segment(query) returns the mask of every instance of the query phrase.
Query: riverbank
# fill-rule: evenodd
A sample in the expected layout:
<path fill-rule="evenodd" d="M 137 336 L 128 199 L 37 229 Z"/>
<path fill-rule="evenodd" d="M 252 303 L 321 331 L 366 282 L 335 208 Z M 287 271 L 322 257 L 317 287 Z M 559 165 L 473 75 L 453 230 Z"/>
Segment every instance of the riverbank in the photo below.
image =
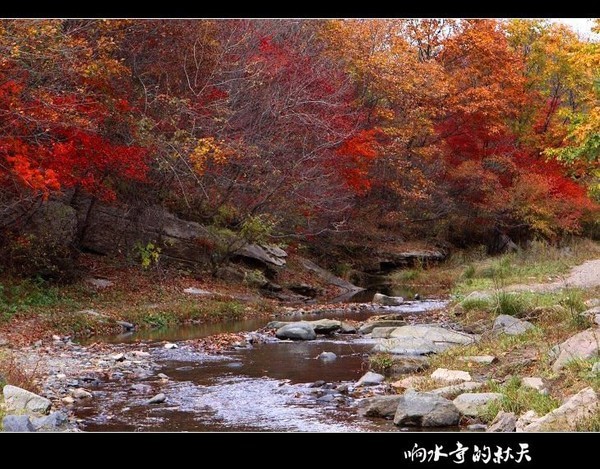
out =
<path fill-rule="evenodd" d="M 500 411 L 514 414 L 515 422 L 524 415 L 531 420 L 533 411 L 540 417 L 561 408 L 563 403 L 588 388 L 599 391 L 597 346 L 578 351 L 567 342 L 597 330 L 595 313 L 584 313 L 600 304 L 598 260 L 581 264 L 572 274 L 545 284 L 529 284 L 515 289 L 505 280 L 504 272 L 513 268 L 504 258 L 486 262 L 493 273 L 494 288 L 466 293 L 473 284 L 478 285 L 477 272 L 490 275 L 482 266 L 463 266 L 463 274 L 457 277 L 450 306 L 426 313 L 411 314 L 410 310 L 428 302 L 402 302 L 398 309 L 373 304 L 284 305 L 262 300 L 257 305 L 271 305 L 262 308 L 259 315 L 251 316 L 260 322 L 245 323 L 238 318 L 239 332 L 218 334 L 216 330 L 201 339 L 191 339 L 198 330 L 182 335 L 182 328 L 163 329 L 176 331 L 173 337 L 132 336 L 132 343 L 105 343 L 105 339 L 86 342 L 87 346 L 74 342 L 68 333 L 48 335 L 47 328 L 39 340 L 20 343 L 5 339 L 0 349 L 3 373 L 7 382 L 40 393 L 69 418 L 70 424 L 93 430 L 106 429 L 178 428 L 168 426 L 173 419 L 188 430 L 233 428 L 252 429 L 237 422 L 239 415 L 228 415 L 229 422 L 199 425 L 192 415 L 198 412 L 212 423 L 216 417 L 198 408 L 183 397 L 188 392 L 218 415 L 230 391 L 236 399 L 256 400 L 256 406 L 274 406 L 269 418 L 274 430 L 285 415 L 299 419 L 297 430 L 321 429 L 324 431 L 345 429 L 381 430 L 394 427 L 386 418 L 395 418 L 396 409 L 379 420 L 369 406 L 369 395 L 397 398 L 433 391 L 453 400 L 469 390 L 496 397 L 476 411 L 451 415 L 461 415 L 460 428 L 486 428 Z M 252 331 L 270 318 L 282 321 L 342 318 L 350 335 L 340 334 L 334 327 L 332 336 L 318 336 L 318 341 L 294 342 L 274 339 L 275 330 Z M 402 345 L 421 348 L 434 333 L 455 337 L 455 332 L 470 338 L 439 350 L 434 340 L 420 359 L 392 350 L 374 354 L 372 350 L 403 338 Z M 189 277 L 173 283 L 169 301 L 177 302 L 187 288 L 208 291 L 209 284 L 199 283 L 190 288 Z M 578 421 L 566 430 L 591 430 L 597 428 L 598 412 Z M 373 387 L 359 387 L 359 379 L 368 370 L 382 374 L 381 381 Z M 123 302 L 132 284 L 120 286 L 108 295 Z M 303 422 L 301 414 L 289 413 L 288 406 L 297 406 L 312 415 L 312 423 Z M 443 389 L 456 383 L 446 376 L 462 376 L 466 387 Z M 124 408 L 129 421 L 112 425 L 106 419 L 115 419 Z M 555 363 L 565 349 L 571 355 L 580 354 L 558 366 Z M 319 357 L 322 351 L 336 355 L 333 364 Z M 15 329 L 26 326 L 27 317 L 9 323 Z M 155 397 L 164 394 L 167 400 L 157 406 L 148 402 Z M 161 414 L 158 421 L 141 418 L 149 412 Z M 203 294 L 197 295 L 201 301 L 216 301 Z M 373 315 L 385 315 L 378 322 L 368 318 Z M 140 289 L 133 289 L 129 295 L 140 295 Z M 278 392 L 285 386 L 285 399 Z M 248 385 L 248 396 L 240 380 Z M 250 293 L 230 290 L 235 295 Z M 178 420 L 185 414 L 185 425 Z M 245 410 L 255 416 L 256 409 Z"/>

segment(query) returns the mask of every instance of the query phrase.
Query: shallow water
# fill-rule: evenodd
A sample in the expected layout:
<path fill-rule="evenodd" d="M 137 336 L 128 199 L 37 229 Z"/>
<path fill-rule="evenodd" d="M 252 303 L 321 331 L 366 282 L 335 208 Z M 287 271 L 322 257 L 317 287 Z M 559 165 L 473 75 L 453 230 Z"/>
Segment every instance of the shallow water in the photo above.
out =
<path fill-rule="evenodd" d="M 319 390 L 308 386 L 319 379 L 329 383 L 354 382 L 367 371 L 366 357 L 374 342 L 356 335 L 341 335 L 304 342 L 279 341 L 233 351 L 217 356 L 210 356 L 194 351 L 185 341 L 192 338 L 204 337 L 217 333 L 255 330 L 265 324 L 265 319 L 220 324 L 184 327 L 147 334 L 138 334 L 120 339 L 150 341 L 165 340 L 178 341 L 180 348 L 167 350 L 156 343 L 153 354 L 162 368 L 156 372 L 166 374 L 171 379 L 163 385 L 154 376 L 141 382 L 153 387 L 143 392 L 131 389 L 131 383 L 107 382 L 95 390 L 96 398 L 76 410 L 78 418 L 83 419 L 82 428 L 89 431 L 305 431 L 328 432 L 368 431 L 395 431 L 399 429 L 390 422 L 357 417 L 354 401 L 330 390 L 331 396 L 318 400 Z M 445 303 L 438 301 L 410 302 L 404 306 L 358 312 L 319 314 L 316 318 L 329 317 L 363 319 L 373 314 L 424 312 L 441 307 Z M 166 403 L 154 406 L 145 404 L 149 397 L 163 391 L 168 398 Z M 316 358 L 323 351 L 335 352 L 337 360 L 325 362 Z M 314 315 L 303 315 L 294 319 L 315 319 Z"/>

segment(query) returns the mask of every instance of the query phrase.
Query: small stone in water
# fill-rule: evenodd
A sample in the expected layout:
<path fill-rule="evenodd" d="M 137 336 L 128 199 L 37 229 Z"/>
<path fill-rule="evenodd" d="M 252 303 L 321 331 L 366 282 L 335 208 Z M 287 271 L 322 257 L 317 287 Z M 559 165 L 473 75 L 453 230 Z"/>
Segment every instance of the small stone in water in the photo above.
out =
<path fill-rule="evenodd" d="M 115 361 L 120 362 L 125 360 L 125 356 L 123 353 L 119 353 L 114 355 L 110 358 Z"/>
<path fill-rule="evenodd" d="M 166 343 L 164 346 L 165 349 L 173 349 L 178 348 L 178 345 L 173 343 Z"/>
<path fill-rule="evenodd" d="M 169 378 L 166 374 L 162 373 L 158 373 L 157 376 L 158 378 L 165 379 L 169 379 Z"/>
<path fill-rule="evenodd" d="M 148 404 L 158 404 L 162 403 L 166 401 L 166 396 L 164 393 L 160 393 L 152 397 L 148 402 Z"/>

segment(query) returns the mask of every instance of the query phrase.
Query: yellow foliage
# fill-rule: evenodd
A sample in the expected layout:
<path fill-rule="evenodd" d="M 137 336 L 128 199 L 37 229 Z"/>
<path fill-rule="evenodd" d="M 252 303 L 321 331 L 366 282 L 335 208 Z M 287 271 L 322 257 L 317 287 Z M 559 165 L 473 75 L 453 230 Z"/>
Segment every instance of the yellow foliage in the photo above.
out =
<path fill-rule="evenodd" d="M 200 175 L 204 173 L 209 162 L 209 161 L 219 165 L 226 163 L 232 153 L 225 145 L 224 142 L 216 140 L 213 136 L 197 139 L 196 146 L 189 156 L 195 171 Z"/>

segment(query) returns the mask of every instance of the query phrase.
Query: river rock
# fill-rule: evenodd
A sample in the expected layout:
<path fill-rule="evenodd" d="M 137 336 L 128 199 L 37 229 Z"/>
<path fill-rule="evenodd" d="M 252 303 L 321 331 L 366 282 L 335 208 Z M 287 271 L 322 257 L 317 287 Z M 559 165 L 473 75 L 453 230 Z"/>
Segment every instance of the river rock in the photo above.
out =
<path fill-rule="evenodd" d="M 600 351 L 600 328 L 590 328 L 575 335 L 568 339 L 557 347 L 556 352 L 557 357 L 552 366 L 552 370 L 556 372 L 563 368 L 569 362 L 575 359 L 588 359 L 598 355 Z"/>
<path fill-rule="evenodd" d="M 459 357 L 459 360 L 464 362 L 468 362 L 482 364 L 490 364 L 494 363 L 498 361 L 496 357 L 489 355 L 485 355 L 481 356 L 469 356 Z"/>
<path fill-rule="evenodd" d="M 323 353 L 319 354 L 317 358 L 325 362 L 328 362 L 336 360 L 337 356 L 335 353 L 331 352 L 321 352 Z"/>
<path fill-rule="evenodd" d="M 395 327 L 376 327 L 372 329 L 371 336 L 373 338 L 389 338 L 391 333 L 397 328 Z"/>
<path fill-rule="evenodd" d="M 534 326 L 528 321 L 521 320 L 512 316 L 506 315 L 499 315 L 494 322 L 492 330 L 497 333 L 503 333 L 509 335 L 520 335 L 526 332 Z"/>
<path fill-rule="evenodd" d="M 436 389 L 428 392 L 443 397 L 447 399 L 453 399 L 459 395 L 463 393 L 476 390 L 482 387 L 483 383 L 476 382 L 472 381 L 468 381 Z"/>
<path fill-rule="evenodd" d="M 315 334 L 329 334 L 340 329 L 341 325 L 341 322 L 337 320 L 325 319 L 320 319 L 322 320 L 306 321 L 313 327 Z"/>
<path fill-rule="evenodd" d="M 406 325 L 405 321 L 401 319 L 377 319 L 379 320 L 367 321 L 357 330 L 361 334 L 368 334 L 373 332 L 377 328 L 395 328 L 400 327 Z"/>
<path fill-rule="evenodd" d="M 71 395 L 76 399 L 89 399 L 93 397 L 92 393 L 89 392 L 82 388 L 77 388 L 72 390 L 71 391 Z"/>
<path fill-rule="evenodd" d="M 482 432 L 486 431 L 487 427 L 487 425 L 479 423 L 474 423 L 476 424 L 471 424 L 467 426 L 467 430 L 473 432 Z"/>
<path fill-rule="evenodd" d="M 523 414 L 517 419 L 516 426 L 516 432 L 523 432 L 525 427 L 539 419 L 539 417 L 535 411 L 529 410 Z"/>
<path fill-rule="evenodd" d="M 566 400 L 564 404 L 530 424 L 523 429 L 526 432 L 545 432 L 568 431 L 575 431 L 577 423 L 585 419 L 593 416 L 600 409 L 600 404 L 596 392 L 590 387 L 588 387 Z"/>
<path fill-rule="evenodd" d="M 54 411 L 50 415 L 41 417 L 31 417 L 31 423 L 35 430 L 35 431 L 50 432 L 64 430 L 68 422 L 68 419 L 66 414 L 60 411 Z"/>
<path fill-rule="evenodd" d="M 465 393 L 460 395 L 453 400 L 454 404 L 463 415 L 474 417 L 478 416 L 486 407 L 491 402 L 501 399 L 504 396 L 500 393 L 487 392 L 489 393 Z"/>
<path fill-rule="evenodd" d="M 402 397 L 401 395 L 385 395 L 383 396 L 376 396 L 363 399 L 359 405 L 359 414 L 368 417 L 376 417 L 388 419 L 393 419 L 397 410 L 399 402 Z"/>
<path fill-rule="evenodd" d="M 162 403 L 166 401 L 166 395 L 163 393 L 159 393 L 147 401 L 147 404 L 158 404 Z"/>
<path fill-rule="evenodd" d="M 276 337 L 280 339 L 303 340 L 312 340 L 316 339 L 316 334 L 311 324 L 304 322 L 295 322 L 283 326 L 276 331 Z"/>
<path fill-rule="evenodd" d="M 384 295 L 380 293 L 376 293 L 373 298 L 372 303 L 379 304 L 385 306 L 401 306 L 404 302 L 404 297 L 397 297 Z"/>
<path fill-rule="evenodd" d="M 401 426 L 410 426 L 433 427 L 453 426 L 458 424 L 460 418 L 460 414 L 454 403 L 439 396 L 427 393 L 421 393 L 410 390 L 400 397 L 394 419 L 394 424 Z"/>
<path fill-rule="evenodd" d="M 429 361 L 426 357 L 420 356 L 415 356 L 405 357 L 407 356 L 392 355 L 392 365 L 388 368 L 386 368 L 384 374 L 389 377 L 396 378 L 406 374 L 418 372 L 428 368 L 429 366 Z"/>
<path fill-rule="evenodd" d="M 538 377 L 524 377 L 521 381 L 522 386 L 534 389 L 540 392 L 542 392 L 546 390 L 544 383 L 542 379 Z"/>
<path fill-rule="evenodd" d="M 424 355 L 432 353 L 438 353 L 447 349 L 453 346 L 470 344 L 476 342 L 476 337 L 471 335 L 447 329 L 433 325 L 416 325 L 414 326 L 404 326 L 396 328 L 390 335 L 390 339 L 379 339 L 379 343 L 373 349 L 374 352 L 386 352 L 394 354 L 409 355 Z"/>
<path fill-rule="evenodd" d="M 380 374 L 372 372 L 368 372 L 362 376 L 358 381 L 355 386 L 358 387 L 364 386 L 368 386 L 380 384 L 385 380 L 384 376 Z"/>
<path fill-rule="evenodd" d="M 111 356 L 110 358 L 115 361 L 118 362 L 124 361 L 126 359 L 124 354 L 122 353 L 118 353 L 116 354 Z"/>
<path fill-rule="evenodd" d="M 4 432 L 35 432 L 35 429 L 30 420 L 29 416 L 25 415 L 8 415 L 3 418 L 2 423 L 2 428 Z"/>
<path fill-rule="evenodd" d="M 48 414 L 52 404 L 51 401 L 45 398 L 26 390 L 12 385 L 6 385 L 3 390 L 5 405 L 7 411 Z"/>
<path fill-rule="evenodd" d="M 126 321 L 118 320 L 114 322 L 116 323 L 116 324 L 121 326 L 125 331 L 131 331 L 135 330 L 135 325 Z"/>
<path fill-rule="evenodd" d="M 598 361 L 593 364 L 591 372 L 592 371 L 594 373 L 600 373 L 600 361 Z"/>
<path fill-rule="evenodd" d="M 499 411 L 487 430 L 487 432 L 515 432 L 516 428 L 516 422 L 517 420 L 515 415 L 513 412 L 509 412 Z"/>
<path fill-rule="evenodd" d="M 354 334 L 357 332 L 357 328 L 353 325 L 349 323 L 342 321 L 340 326 L 339 333 L 344 334 Z"/>
<path fill-rule="evenodd" d="M 435 380 L 450 383 L 454 383 L 464 381 L 472 381 L 471 375 L 467 372 L 460 370 L 451 370 L 443 368 L 438 368 L 431 374 L 431 378 Z"/>
<path fill-rule="evenodd" d="M 168 349 L 166 350 L 174 349 L 178 348 L 178 344 L 168 342 L 164 344 L 163 348 Z"/>

